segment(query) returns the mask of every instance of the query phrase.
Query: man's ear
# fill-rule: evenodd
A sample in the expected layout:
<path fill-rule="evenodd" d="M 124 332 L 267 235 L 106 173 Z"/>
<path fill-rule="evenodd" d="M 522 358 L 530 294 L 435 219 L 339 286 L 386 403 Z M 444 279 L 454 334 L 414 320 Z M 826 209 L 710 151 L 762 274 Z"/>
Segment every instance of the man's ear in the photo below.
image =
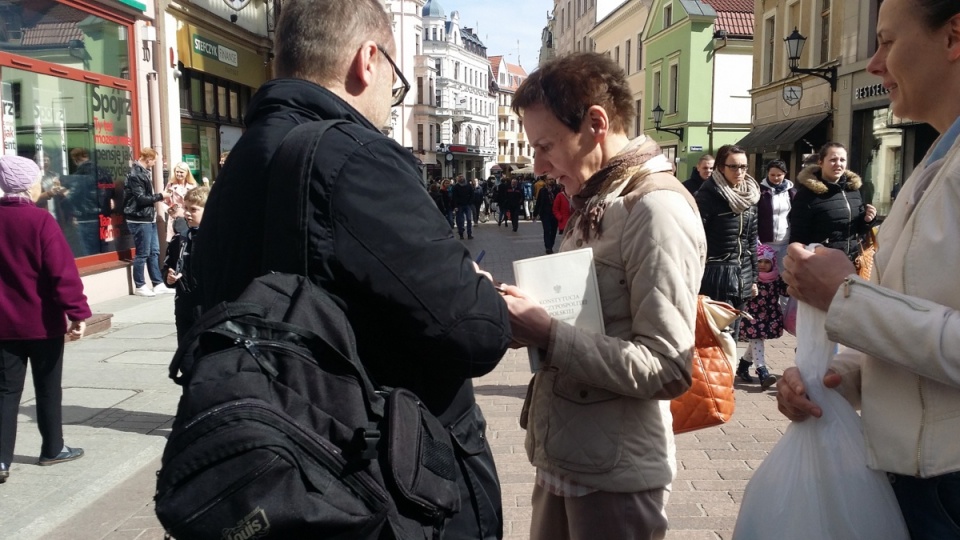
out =
<path fill-rule="evenodd" d="M 375 60 L 375 56 L 379 53 L 379 49 L 374 41 L 365 41 L 355 53 L 351 67 L 351 70 L 356 79 L 361 83 L 364 88 L 369 87 L 375 79 L 375 71 L 378 67 Z"/>
<path fill-rule="evenodd" d="M 604 108 L 598 105 L 594 105 L 589 108 L 584 122 L 589 125 L 586 126 L 595 141 L 599 142 L 605 138 L 610 129 L 609 118 Z"/>
<path fill-rule="evenodd" d="M 949 51 L 949 59 L 952 61 L 957 61 L 960 57 L 960 14 L 956 14 L 948 20 L 946 25 Z"/>

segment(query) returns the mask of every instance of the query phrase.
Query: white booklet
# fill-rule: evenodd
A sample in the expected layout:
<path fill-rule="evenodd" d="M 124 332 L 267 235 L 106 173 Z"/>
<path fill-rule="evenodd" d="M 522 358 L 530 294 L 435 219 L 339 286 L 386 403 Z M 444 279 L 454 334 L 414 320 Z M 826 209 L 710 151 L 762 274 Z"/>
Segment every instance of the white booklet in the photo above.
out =
<path fill-rule="evenodd" d="M 514 261 L 513 268 L 517 286 L 543 306 L 550 316 L 558 320 L 580 328 L 603 334 L 604 326 L 592 247 Z M 544 350 L 533 347 L 528 347 L 531 371 L 535 372 L 539 370 L 545 354 Z"/>

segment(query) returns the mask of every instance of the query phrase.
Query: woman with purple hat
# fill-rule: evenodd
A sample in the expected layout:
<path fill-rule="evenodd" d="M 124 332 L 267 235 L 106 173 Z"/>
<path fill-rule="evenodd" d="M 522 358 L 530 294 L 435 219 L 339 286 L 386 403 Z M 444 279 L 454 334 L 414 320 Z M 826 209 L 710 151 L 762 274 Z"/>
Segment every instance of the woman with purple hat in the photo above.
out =
<path fill-rule="evenodd" d="M 28 360 L 31 366 L 37 405 L 37 423 L 42 436 L 42 446 L 38 465 L 45 466 L 73 460 L 83 456 L 83 449 L 65 446 L 62 433 L 61 386 L 64 339 L 76 340 L 82 338 L 86 320 L 91 314 L 72 253 L 54 216 L 35 205 L 41 191 L 41 171 L 33 161 L 19 156 L 0 156 L 0 259 L 0 325 L 0 483 L 5 482 L 9 476 L 16 438 L 18 411 L 24 385 Z"/>

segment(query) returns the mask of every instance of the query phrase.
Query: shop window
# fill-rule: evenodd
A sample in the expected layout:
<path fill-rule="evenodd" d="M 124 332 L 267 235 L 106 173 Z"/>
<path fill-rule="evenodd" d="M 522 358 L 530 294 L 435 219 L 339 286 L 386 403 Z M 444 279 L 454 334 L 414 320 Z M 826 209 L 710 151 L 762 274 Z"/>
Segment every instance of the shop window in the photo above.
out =
<path fill-rule="evenodd" d="M 220 118 L 229 118 L 228 113 L 227 90 L 224 86 L 217 86 L 217 113 Z"/>
<path fill-rule="evenodd" d="M 4 152 L 34 159 L 44 171 L 42 185 L 45 192 L 52 192 L 52 196 L 42 198 L 38 205 L 50 211 L 60 226 L 75 258 L 125 249 L 130 246 L 129 238 L 121 238 L 122 206 L 122 186 L 132 160 L 133 131 L 132 94 L 126 91 L 4 67 L 0 71 Z"/>
<path fill-rule="evenodd" d="M 229 104 L 229 115 L 231 119 L 239 120 L 241 119 L 239 109 L 239 93 L 237 88 L 231 88 L 229 92 L 230 92 Z"/>
<path fill-rule="evenodd" d="M 208 80 L 203 82 L 203 111 L 205 115 L 212 116 L 216 114 L 216 95 L 214 91 L 214 86 L 213 82 Z"/>
<path fill-rule="evenodd" d="M 6 0 L 0 3 L 0 51 L 77 69 L 124 79 L 130 79 L 130 60 L 127 28 L 119 23 L 106 20 L 62 3 L 45 0 Z"/>
<path fill-rule="evenodd" d="M 181 101 L 181 112 L 183 116 L 204 120 L 211 120 L 220 123 L 240 125 L 245 114 L 252 91 L 250 87 L 187 68 L 181 78 L 181 95 L 190 98 Z"/>

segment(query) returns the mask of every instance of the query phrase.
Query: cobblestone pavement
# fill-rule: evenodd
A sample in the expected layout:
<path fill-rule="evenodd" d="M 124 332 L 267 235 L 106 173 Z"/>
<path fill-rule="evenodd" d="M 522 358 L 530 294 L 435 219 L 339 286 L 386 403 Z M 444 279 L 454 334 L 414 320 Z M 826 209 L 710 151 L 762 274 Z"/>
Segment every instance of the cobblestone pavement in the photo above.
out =
<path fill-rule="evenodd" d="M 82 539 L 160 539 L 164 536 L 151 508 L 156 472 L 179 392 L 166 378 L 165 368 L 175 344 L 171 298 L 146 299 L 131 297 L 96 309 L 115 312 L 114 327 L 107 335 L 67 345 L 65 376 L 65 411 L 76 413 L 65 427 L 68 443 L 86 447 L 87 457 L 74 463 L 42 468 L 33 465 L 35 458 L 24 455 L 40 445 L 30 407 L 32 396 L 24 393 L 17 457 L 10 481 L 0 488 L 0 528 L 6 538 Z M 737 413 L 728 425 L 677 436 L 679 472 L 667 507 L 671 525 L 668 540 L 730 539 L 745 485 L 758 465 L 781 436 L 787 423 L 776 410 L 775 391 L 761 391 L 758 385 L 737 385 Z M 523 449 L 524 434 L 517 422 L 525 389 L 530 378 L 525 351 L 510 351 L 495 371 L 475 381 L 477 397 L 485 415 L 502 485 L 506 539 L 527 539 L 531 513 L 530 496 L 535 476 Z M 517 233 L 492 221 L 476 226 L 475 239 L 464 241 L 475 257 L 483 249 L 486 253 L 481 266 L 502 281 L 512 282 L 512 260 L 543 254 L 541 223 L 522 222 Z M 768 363 L 775 374 L 792 363 L 794 344 L 790 336 L 768 343 Z"/>

